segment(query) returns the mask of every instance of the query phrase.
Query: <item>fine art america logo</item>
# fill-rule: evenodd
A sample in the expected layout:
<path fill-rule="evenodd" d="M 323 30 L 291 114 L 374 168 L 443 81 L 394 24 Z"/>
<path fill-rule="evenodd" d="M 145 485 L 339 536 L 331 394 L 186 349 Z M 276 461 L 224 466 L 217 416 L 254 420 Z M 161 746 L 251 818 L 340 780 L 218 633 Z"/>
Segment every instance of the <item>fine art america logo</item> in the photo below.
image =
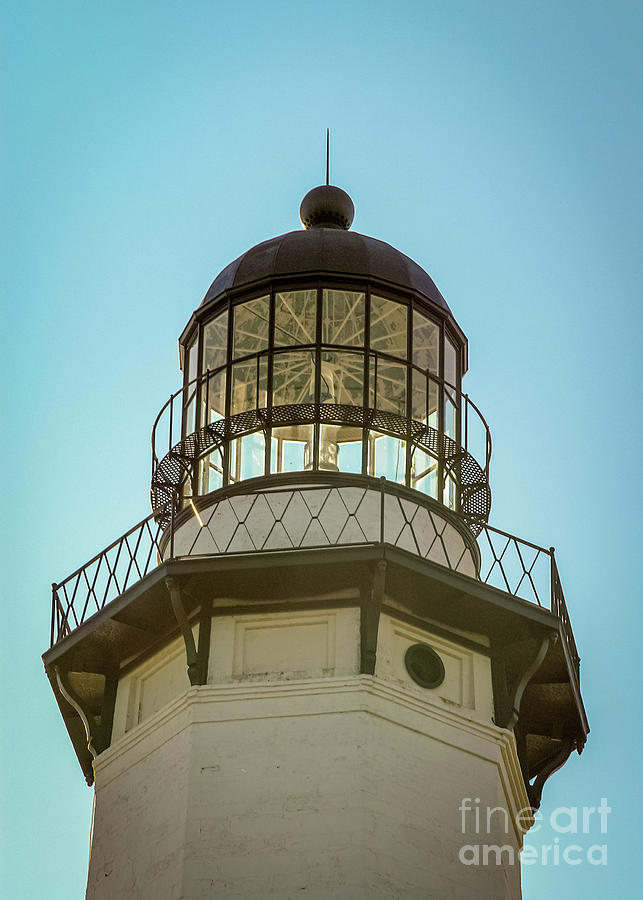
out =
<path fill-rule="evenodd" d="M 612 811 L 603 797 L 599 806 L 557 807 L 546 818 L 553 836 L 548 843 L 538 843 L 537 835 L 545 820 L 541 813 L 528 807 L 517 812 L 515 822 L 511 822 L 508 811 L 503 807 L 483 807 L 479 798 L 463 798 L 459 808 L 462 834 L 474 841 L 462 845 L 459 850 L 459 860 L 463 865 L 472 866 L 513 865 L 516 861 L 516 847 L 508 841 L 500 843 L 502 835 L 529 833 L 530 843 L 525 842 L 520 858 L 521 865 L 557 866 L 562 865 L 576 866 L 586 863 L 596 866 L 607 866 L 607 844 L 604 837 L 607 833 L 607 817 Z"/>

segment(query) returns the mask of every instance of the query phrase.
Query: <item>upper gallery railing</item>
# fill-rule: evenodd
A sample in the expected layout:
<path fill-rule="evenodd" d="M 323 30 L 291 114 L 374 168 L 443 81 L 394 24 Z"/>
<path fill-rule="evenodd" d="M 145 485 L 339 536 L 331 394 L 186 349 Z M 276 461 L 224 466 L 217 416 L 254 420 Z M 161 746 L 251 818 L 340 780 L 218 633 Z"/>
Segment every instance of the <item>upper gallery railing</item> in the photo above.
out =
<path fill-rule="evenodd" d="M 221 395 L 221 380 L 225 367 L 206 373 L 171 395 L 158 414 L 152 428 L 152 505 L 157 519 L 167 526 L 171 515 L 171 502 L 180 502 L 181 496 L 209 493 L 201 488 L 200 468 L 209 456 L 217 455 L 221 487 L 234 481 L 230 468 L 232 442 L 259 432 L 265 449 L 265 465 L 259 476 L 276 470 L 270 447 L 271 437 L 297 427 L 310 428 L 317 450 L 306 470 L 324 469 L 320 462 L 320 429 L 333 428 L 337 432 L 357 433 L 364 439 L 390 436 L 404 448 L 399 476 L 379 469 L 370 444 L 361 454 L 362 474 L 382 475 L 425 492 L 457 511 L 476 535 L 490 512 L 489 466 L 491 454 L 491 435 L 485 419 L 470 397 L 428 371 L 409 364 L 413 385 L 407 398 L 405 416 L 385 408 L 376 395 L 363 394 L 371 405 L 329 402 L 272 405 L 269 391 L 259 388 L 265 379 L 256 356 L 256 383 L 247 392 L 256 399 L 252 408 L 243 409 L 232 405 L 228 396 L 227 415 L 213 419 L 212 394 Z M 372 365 L 377 368 L 377 354 L 370 354 Z"/>

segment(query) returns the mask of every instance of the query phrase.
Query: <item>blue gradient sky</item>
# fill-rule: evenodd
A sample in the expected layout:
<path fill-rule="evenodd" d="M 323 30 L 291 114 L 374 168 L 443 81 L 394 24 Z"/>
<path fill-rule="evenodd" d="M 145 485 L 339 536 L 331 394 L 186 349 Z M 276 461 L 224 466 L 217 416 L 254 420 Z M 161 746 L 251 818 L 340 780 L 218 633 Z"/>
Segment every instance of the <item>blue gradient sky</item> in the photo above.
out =
<path fill-rule="evenodd" d="M 423 265 L 438 284 L 471 342 L 467 389 L 487 416 L 494 438 L 492 523 L 546 546 L 555 545 L 581 656 L 584 693 L 592 730 L 587 748 L 546 785 L 544 814 L 558 806 L 596 806 L 604 796 L 612 807 L 607 835 L 579 835 L 582 846 L 608 841 L 608 866 L 532 865 L 524 871 L 524 897 L 638 898 L 640 698 L 640 418 L 642 65 L 643 7 L 639 2 L 334 2 L 99 2 L 2 2 L 2 62 L 4 502 L 2 743 L 1 748 L 3 897 L 66 900 L 84 895 L 91 801 L 38 658 L 47 646 L 50 588 L 148 513 L 150 428 L 157 411 L 178 382 L 177 337 L 215 275 L 227 262 L 261 239 L 298 227 L 298 201 L 324 174 L 324 128 L 332 128 L 331 180 L 348 190 L 356 205 L 355 229 L 390 242 Z M 543 827 L 532 844 L 552 843 L 555 834 Z"/>

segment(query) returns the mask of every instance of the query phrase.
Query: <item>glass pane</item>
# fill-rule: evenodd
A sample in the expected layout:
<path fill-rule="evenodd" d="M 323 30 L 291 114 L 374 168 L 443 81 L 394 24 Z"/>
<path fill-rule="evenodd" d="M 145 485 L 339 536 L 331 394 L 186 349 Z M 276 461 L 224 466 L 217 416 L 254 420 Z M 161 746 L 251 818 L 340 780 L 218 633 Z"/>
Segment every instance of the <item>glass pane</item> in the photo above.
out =
<path fill-rule="evenodd" d="M 428 425 L 436 430 L 438 429 L 439 390 L 439 386 L 438 382 L 429 377 L 429 416 Z"/>
<path fill-rule="evenodd" d="M 195 429 L 196 401 L 195 397 L 196 393 L 197 385 L 196 381 L 198 364 L 198 347 L 196 335 L 187 351 L 186 387 L 183 392 L 183 402 L 185 410 L 185 427 L 184 434 L 188 435 L 193 433 Z"/>
<path fill-rule="evenodd" d="M 265 460 L 265 437 L 263 432 L 255 432 L 237 439 L 232 442 L 234 449 L 230 456 L 231 460 L 231 478 L 235 481 L 262 476 L 264 472 Z"/>
<path fill-rule="evenodd" d="M 411 417 L 416 421 L 425 423 L 426 424 L 428 420 L 427 397 L 427 376 L 415 369 L 412 372 Z"/>
<path fill-rule="evenodd" d="M 369 439 L 369 474 L 379 477 L 384 476 L 387 480 L 399 483 L 405 483 L 406 453 L 406 441 L 376 432 L 371 432 Z"/>
<path fill-rule="evenodd" d="M 449 338 L 445 336 L 445 359 L 444 378 L 447 383 L 456 387 L 458 387 L 457 381 L 456 352 L 455 348 Z M 451 390 L 450 394 L 454 400 L 456 399 Z"/>
<path fill-rule="evenodd" d="M 203 495 L 207 494 L 222 487 L 223 483 L 223 465 L 222 456 L 219 450 L 215 450 L 200 460 L 199 466 L 199 493 Z"/>
<path fill-rule="evenodd" d="M 454 345 L 445 334 L 445 348 L 444 367 L 445 389 L 444 430 L 446 434 L 455 439 L 456 435 L 456 406 L 458 398 L 458 393 L 454 390 L 449 388 L 448 385 L 455 385 L 457 388 L 457 363 L 456 350 Z"/>
<path fill-rule="evenodd" d="M 299 426 L 273 428 L 272 432 L 271 453 L 271 472 L 301 471 L 312 468 L 313 425 L 301 425 Z"/>
<path fill-rule="evenodd" d="M 195 429 L 196 398 L 193 392 L 192 396 L 187 406 L 185 418 L 185 435 L 190 435 L 194 433 Z"/>
<path fill-rule="evenodd" d="M 188 363 L 186 377 L 186 383 L 188 383 L 197 377 L 198 347 L 196 335 L 195 335 L 187 351 L 187 359 Z"/>
<path fill-rule="evenodd" d="M 204 355 L 203 358 L 203 371 L 214 370 L 225 364 L 227 357 L 227 319 L 228 315 L 226 311 L 211 321 L 205 324 L 203 328 Z"/>
<path fill-rule="evenodd" d="M 439 374 L 439 326 L 414 309 L 413 316 L 413 363 L 424 370 L 428 369 L 434 374 Z"/>
<path fill-rule="evenodd" d="M 451 476 L 446 476 L 443 494 L 443 504 L 454 511 L 456 508 L 456 484 L 454 480 Z"/>
<path fill-rule="evenodd" d="M 202 409 L 201 420 L 202 426 L 224 418 L 225 414 L 225 390 L 226 370 L 221 370 L 217 374 L 211 375 L 204 380 L 201 390 L 201 405 Z"/>
<path fill-rule="evenodd" d="M 265 407 L 267 403 L 267 362 L 265 356 L 245 362 L 234 364 L 232 368 L 231 415 L 250 409 Z"/>
<path fill-rule="evenodd" d="M 320 425 L 320 434 L 319 469 L 358 473 L 362 473 L 362 430 L 356 428 L 332 425 Z"/>
<path fill-rule="evenodd" d="M 233 354 L 234 358 L 261 351 L 268 347 L 269 320 L 269 297 L 265 296 L 236 306 L 233 311 L 234 317 L 234 327 Z"/>
<path fill-rule="evenodd" d="M 297 352 L 275 353 L 273 360 L 273 406 L 310 403 L 314 402 L 315 353 L 311 351 L 301 351 Z"/>
<path fill-rule="evenodd" d="M 333 290 L 323 290 L 322 324 L 322 343 L 327 343 L 360 346 L 364 346 L 365 294 L 360 292 Z"/>
<path fill-rule="evenodd" d="M 395 413 L 402 416 L 406 416 L 406 366 L 402 364 L 391 362 L 382 358 L 371 357 L 370 364 L 369 405 L 385 412 Z"/>
<path fill-rule="evenodd" d="M 456 407 L 451 401 L 451 400 L 445 397 L 445 412 L 444 433 L 455 440 L 456 434 Z"/>
<path fill-rule="evenodd" d="M 438 398 L 438 383 L 431 378 L 414 369 L 412 376 L 413 380 L 412 399 L 412 408 L 411 415 L 414 420 L 427 424 L 437 430 Z M 428 397 L 427 394 L 427 383 L 428 385 Z"/>
<path fill-rule="evenodd" d="M 315 343 L 316 328 L 317 290 L 306 290 L 277 293 L 275 300 L 275 331 L 274 342 L 276 346 L 282 345 L 305 344 Z"/>
<path fill-rule="evenodd" d="M 231 484 L 239 480 L 240 474 L 240 469 L 238 448 L 239 440 L 231 440 L 228 446 L 229 452 L 229 457 L 228 461 L 229 467 L 229 480 Z"/>
<path fill-rule="evenodd" d="M 427 495 L 437 499 L 437 468 L 438 464 L 437 459 L 419 448 L 415 448 L 412 458 L 411 479 L 411 486 Z"/>
<path fill-rule="evenodd" d="M 348 351 L 326 351 L 322 353 L 321 372 L 320 399 L 321 403 L 344 404 L 363 407 L 364 358 L 362 354 Z"/>
<path fill-rule="evenodd" d="M 399 303 L 377 296 L 371 296 L 370 332 L 370 349 L 401 357 L 406 358 L 407 342 L 407 307 Z"/>

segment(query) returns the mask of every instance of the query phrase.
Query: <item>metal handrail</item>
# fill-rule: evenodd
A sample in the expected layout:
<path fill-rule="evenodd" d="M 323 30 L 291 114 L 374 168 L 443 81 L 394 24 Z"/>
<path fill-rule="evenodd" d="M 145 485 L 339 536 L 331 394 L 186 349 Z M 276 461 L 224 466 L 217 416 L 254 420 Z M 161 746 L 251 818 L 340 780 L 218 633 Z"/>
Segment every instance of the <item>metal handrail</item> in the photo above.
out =
<path fill-rule="evenodd" d="M 60 583 L 52 585 L 52 599 L 50 641 L 52 647 L 70 634 L 92 615 L 99 611 L 158 566 L 165 552 L 165 559 L 174 558 L 174 531 L 177 526 L 172 516 L 169 539 L 152 514 L 140 522 Z M 560 622 L 563 639 L 578 683 L 580 678 L 580 661 L 562 588 L 553 548 L 548 549 L 488 525 L 483 526 L 477 541 L 481 562 L 478 580 L 512 595 L 550 610 Z M 383 504 L 384 494 L 406 494 L 400 487 L 383 479 L 380 483 Z M 307 489 L 300 485 L 277 486 L 271 491 L 295 493 Z M 380 510 L 379 544 L 384 542 L 384 514 Z M 447 569 L 457 570 L 447 556 Z M 379 543 L 366 540 L 354 544 L 370 545 Z M 425 503 L 429 505 L 433 502 L 425 498 Z"/>
<path fill-rule="evenodd" d="M 159 540 L 163 529 L 156 523 L 152 514 L 141 521 L 61 582 L 52 584 L 52 608 L 51 641 L 52 646 L 84 622 L 90 609 L 92 614 L 101 610 L 108 603 L 124 592 L 130 584 L 130 578 L 133 572 L 141 579 L 158 564 L 161 557 Z M 125 559 L 124 569 L 119 567 L 121 559 Z M 81 608 L 76 607 L 77 597 L 80 604 Z M 133 539 L 133 550 L 129 538 Z"/>
<path fill-rule="evenodd" d="M 551 609 L 561 622 L 563 635 L 576 676 L 578 684 L 580 686 L 580 658 L 574 636 L 558 570 L 553 547 L 550 548 L 552 581 L 551 596 Z"/>
<path fill-rule="evenodd" d="M 473 411 L 484 431 L 485 439 L 485 456 L 483 469 L 488 479 L 492 447 L 491 431 L 480 409 L 467 393 L 463 392 L 450 382 L 412 363 L 403 362 L 396 359 L 395 361 L 408 367 L 409 371 L 416 371 L 426 378 L 427 398 L 430 394 L 430 385 L 434 384 L 440 396 L 442 390 L 457 397 L 462 419 L 465 423 L 462 448 L 469 451 L 469 410 Z M 177 435 L 173 435 L 174 405 L 177 398 L 183 396 L 179 408 L 182 417 L 186 399 L 198 394 L 202 385 L 208 385 L 210 380 L 222 372 L 227 371 L 230 367 L 225 364 L 212 370 L 208 370 L 190 381 L 170 395 L 159 411 L 153 423 L 151 435 L 152 463 L 152 476 L 160 460 L 157 450 L 157 432 L 163 416 L 169 410 L 167 452 L 171 451 L 177 440 Z M 368 358 L 390 359 L 389 357 L 372 351 L 366 351 Z M 273 349 L 272 354 L 292 351 L 292 347 Z M 329 350 L 353 352 L 347 348 L 328 347 Z M 269 350 L 255 355 L 258 358 L 268 356 Z M 252 356 L 239 361 L 247 362 L 255 357 Z"/>
<path fill-rule="evenodd" d="M 410 419 L 405 415 L 378 409 L 377 394 L 371 401 L 373 405 L 329 404 L 335 410 L 332 421 L 355 425 L 360 412 L 362 427 L 379 430 L 409 439 L 411 451 L 425 449 L 438 459 L 438 494 L 447 475 L 457 484 L 459 510 L 474 535 L 478 534 L 482 522 L 486 522 L 490 511 L 489 468 L 492 445 L 489 427 L 476 404 L 454 385 L 412 364 L 408 364 L 409 374 L 417 372 L 426 379 L 425 410 L 426 422 Z M 181 496 L 183 481 L 195 478 L 195 463 L 206 453 L 224 447 L 231 439 L 258 429 L 264 430 L 279 411 L 278 425 L 304 422 L 323 421 L 328 402 L 316 406 L 310 403 L 274 407 L 269 397 L 267 406 L 258 406 L 200 426 L 203 395 L 208 396 L 210 380 L 226 370 L 225 365 L 193 379 L 170 396 L 156 417 L 152 431 L 152 459 L 151 500 L 157 519 L 167 526 L 171 515 L 170 497 Z M 447 396 L 455 400 L 460 411 L 458 432 L 452 436 L 445 431 L 443 411 Z M 484 438 L 484 467 L 475 459 L 479 454 L 470 452 L 470 419 L 474 413 L 479 424 L 478 438 Z M 159 423 L 168 414 L 168 450 L 160 461 L 157 450 Z M 176 439 L 173 431 L 183 430 L 184 411 L 194 403 L 195 431 Z M 432 395 L 438 403 L 436 423 L 428 424 Z M 263 352 L 248 358 L 257 360 L 257 372 Z M 377 361 L 382 355 L 368 351 L 367 355 Z M 258 404 L 260 395 L 258 383 L 256 395 Z M 181 414 L 175 428 L 176 412 Z M 411 403 L 410 384 L 407 404 Z M 483 450 L 478 440 L 477 449 Z"/>

